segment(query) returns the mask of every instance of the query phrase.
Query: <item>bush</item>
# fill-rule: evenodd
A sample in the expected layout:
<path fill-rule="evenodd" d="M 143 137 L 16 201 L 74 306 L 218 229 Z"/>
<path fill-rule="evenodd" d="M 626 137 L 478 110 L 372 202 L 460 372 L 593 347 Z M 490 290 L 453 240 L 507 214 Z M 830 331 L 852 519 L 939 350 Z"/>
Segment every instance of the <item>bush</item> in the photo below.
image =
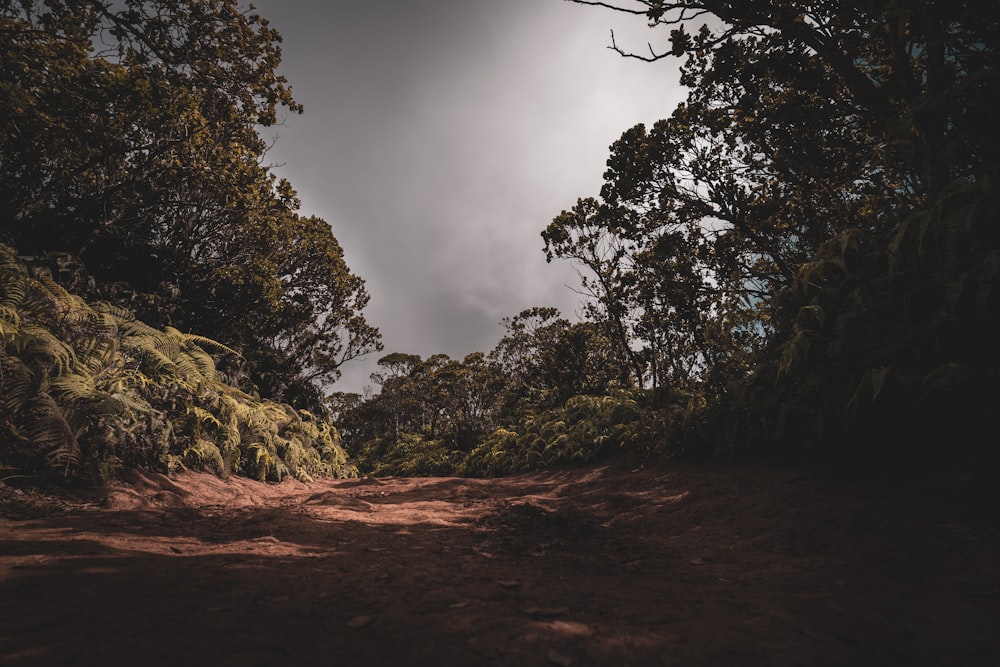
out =
<path fill-rule="evenodd" d="M 236 352 L 212 340 L 169 328 L 157 330 L 139 321 L 129 312 L 104 303 L 88 304 L 43 275 L 33 278 L 12 248 L 0 245 L 0 383 L 3 399 L 0 409 L 0 462 L 15 468 L 71 477 L 88 475 L 101 479 L 120 465 L 141 466 L 166 472 L 186 468 L 208 469 L 222 476 L 234 473 L 277 482 L 289 474 L 305 481 L 313 476 L 349 476 L 355 474 L 332 424 L 287 405 L 257 399 L 220 380 L 212 354 L 237 356 Z"/>

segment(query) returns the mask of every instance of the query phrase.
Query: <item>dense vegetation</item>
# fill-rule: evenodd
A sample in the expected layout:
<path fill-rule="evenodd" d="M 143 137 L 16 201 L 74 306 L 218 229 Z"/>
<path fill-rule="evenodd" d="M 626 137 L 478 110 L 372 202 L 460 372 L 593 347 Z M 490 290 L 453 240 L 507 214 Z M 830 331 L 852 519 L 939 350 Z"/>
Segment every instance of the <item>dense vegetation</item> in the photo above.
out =
<path fill-rule="evenodd" d="M 382 385 L 382 394 L 344 414 L 345 431 L 365 470 L 490 473 L 592 458 L 623 449 L 639 454 L 663 451 L 854 462 L 879 458 L 894 461 L 976 459 L 993 456 L 1000 391 L 1000 359 L 992 337 L 1000 321 L 1000 171 L 998 126 L 989 117 L 1000 102 L 1000 13 L 993 2 L 737 2 L 644 0 L 625 4 L 577 1 L 642 16 L 666 38 L 662 50 L 632 53 L 612 42 L 619 54 L 647 61 L 680 56 L 688 99 L 663 121 L 631 128 L 612 146 L 602 191 L 558 215 L 542 233 L 548 258 L 572 261 L 579 270 L 588 321 L 577 325 L 512 320 L 507 338 L 486 358 L 413 360 L 403 377 Z"/>
<path fill-rule="evenodd" d="M 56 280 L 81 296 L 126 306 L 149 324 L 199 332 L 239 351 L 248 360 L 244 388 L 319 410 L 322 402 L 320 383 L 334 382 L 344 361 L 379 348 L 379 335 L 360 315 L 368 300 L 362 280 L 351 274 L 328 224 L 298 214 L 295 190 L 266 167 L 263 131 L 281 121 L 279 114 L 301 112 L 284 78 L 277 74 L 280 37 L 255 12 L 241 10 L 234 0 L 154 0 L 55 2 L 0 1 L 0 170 L 0 237 L 34 265 L 46 265 Z"/>
<path fill-rule="evenodd" d="M 506 333 L 493 350 L 459 360 L 394 353 L 381 358 L 375 396 L 324 395 L 346 360 L 380 348 L 378 334 L 360 315 L 368 297 L 325 222 L 298 215 L 294 190 L 264 167 L 260 129 L 276 123 L 279 110 L 300 111 L 277 68 L 279 38 L 260 17 L 228 0 L 0 2 L 2 49 L 0 235 L 40 276 L 34 283 L 6 249 L 3 322 L 3 458 L 22 456 L 67 470 L 84 460 L 158 461 L 163 466 L 199 462 L 267 477 L 346 472 L 331 425 L 266 399 L 332 414 L 360 469 L 379 474 L 499 474 L 626 453 L 636 457 L 676 453 L 854 461 L 873 458 L 951 460 L 992 456 L 1000 402 L 1000 353 L 992 338 L 1000 321 L 1000 130 L 989 116 L 1000 104 L 1000 15 L 992 0 L 844 2 L 638 0 L 628 5 L 572 0 L 634 14 L 657 31 L 663 47 L 621 55 L 649 61 L 680 57 L 688 99 L 655 125 L 630 127 L 611 148 L 603 187 L 559 215 L 542 232 L 547 259 L 572 261 L 579 271 L 586 318 L 572 324 L 552 308 L 533 307 L 505 321 Z M 269 445 L 233 421 L 232 400 L 268 415 Z M 39 314 L 38 297 L 24 299 L 10 285 L 23 283 L 76 318 Z M 206 350 L 226 364 L 226 389 Z M 102 369 L 114 366 L 133 379 L 111 381 Z"/>
<path fill-rule="evenodd" d="M 460 361 L 439 354 L 423 360 L 417 355 L 391 354 L 379 360 L 383 371 L 372 376 L 382 390 L 364 402 L 356 396 L 335 395 L 337 422 L 361 470 L 381 474 L 418 475 L 440 474 L 495 475 L 541 468 L 556 464 L 591 461 L 625 452 L 642 455 L 667 452 L 668 438 L 682 431 L 680 425 L 693 416 L 690 395 L 645 392 L 623 384 L 612 361 L 617 349 L 595 323 L 569 323 L 553 308 L 532 308 L 504 321 L 507 333 L 489 354 L 475 353 Z"/>
<path fill-rule="evenodd" d="M 262 131 L 301 109 L 278 72 L 280 36 L 260 16 L 231 0 L 1 1 L 0 11 L 0 241 L 17 250 L 4 249 L 3 326 L 0 462 L 20 468 L 52 467 L 69 476 L 120 462 L 166 468 L 194 464 L 271 479 L 348 472 L 322 398 L 344 362 L 381 347 L 379 334 L 361 315 L 368 299 L 362 280 L 350 272 L 329 224 L 297 213 L 296 192 L 266 166 Z M 226 364 L 220 375 L 208 353 Z"/>
<path fill-rule="evenodd" d="M 168 327 L 160 331 L 136 319 L 132 313 L 106 303 L 89 305 L 45 276 L 33 279 L 10 247 L 0 246 L 0 331 L 4 344 L 0 351 L 3 372 L 5 433 L 0 443 L 2 459 L 23 470 L 54 469 L 66 474 L 88 471 L 95 479 L 107 478 L 119 464 L 167 469 L 206 468 L 220 474 L 236 473 L 276 482 L 289 475 L 305 480 L 314 475 L 345 476 L 353 474 L 334 427 L 309 412 L 251 396 L 224 382 L 210 351 L 231 357 L 237 353 L 215 341 Z"/>

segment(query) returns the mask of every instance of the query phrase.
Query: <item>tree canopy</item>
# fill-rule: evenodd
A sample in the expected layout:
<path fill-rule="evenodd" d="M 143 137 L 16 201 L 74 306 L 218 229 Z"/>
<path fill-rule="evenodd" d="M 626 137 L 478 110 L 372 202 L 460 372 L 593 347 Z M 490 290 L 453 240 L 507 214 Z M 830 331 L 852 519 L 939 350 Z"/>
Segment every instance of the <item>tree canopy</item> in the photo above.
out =
<path fill-rule="evenodd" d="M 66 283 L 86 296 L 125 304 L 151 323 L 198 331 L 239 350 L 248 362 L 246 380 L 263 394 L 319 406 L 323 388 L 338 377 L 342 363 L 380 347 L 379 334 L 361 315 L 369 299 L 362 280 L 350 272 L 329 226 L 320 219 L 300 216 L 293 186 L 277 178 L 266 163 L 267 144 L 260 131 L 281 122 L 281 114 L 302 112 L 278 70 L 281 38 L 256 11 L 243 9 L 233 0 L 146 0 L 61 2 L 0 1 L 0 93 L 4 110 L 0 117 L 0 164 L 6 176 L 0 187 L 0 237 L 37 263 L 47 263 Z"/>
<path fill-rule="evenodd" d="M 914 414 L 937 414 L 936 421 L 983 425 L 985 398 L 997 392 L 995 353 L 972 332 L 996 324 L 995 278 L 998 132 L 987 116 L 1000 100 L 1000 16 L 991 2 L 738 2 L 642 0 L 627 4 L 572 0 L 641 16 L 661 32 L 662 46 L 632 53 L 613 40 L 610 49 L 644 61 L 682 57 L 681 83 L 689 88 L 688 99 L 654 127 L 635 126 L 613 145 L 600 198 L 587 198 L 555 219 L 543 234 L 548 257 L 570 259 L 580 266 L 592 314 L 627 353 L 633 385 L 698 387 L 711 400 L 738 406 L 734 439 L 764 447 L 798 439 L 799 447 L 841 441 L 847 433 L 874 431 L 876 422 L 897 426 Z M 948 405 L 931 388 L 943 374 L 966 399 Z M 959 403 L 980 407 L 959 413 L 948 412 Z"/>

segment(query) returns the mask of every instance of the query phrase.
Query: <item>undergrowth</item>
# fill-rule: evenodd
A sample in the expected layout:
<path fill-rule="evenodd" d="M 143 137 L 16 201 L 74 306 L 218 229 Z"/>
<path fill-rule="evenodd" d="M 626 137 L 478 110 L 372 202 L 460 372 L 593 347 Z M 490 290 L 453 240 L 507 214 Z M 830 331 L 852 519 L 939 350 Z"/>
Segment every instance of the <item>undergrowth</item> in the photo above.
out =
<path fill-rule="evenodd" d="M 222 381 L 214 356 L 239 355 L 216 341 L 172 328 L 156 329 L 136 319 L 129 311 L 104 303 L 89 304 L 44 275 L 32 276 L 12 248 L 0 244 L 0 463 L 16 470 L 99 480 L 111 477 L 120 466 L 140 466 L 164 472 L 191 469 L 209 470 L 219 475 L 239 474 L 261 480 L 278 481 L 290 475 L 304 481 L 316 476 L 352 476 L 357 473 L 340 444 L 339 433 L 329 421 L 288 405 L 254 397 Z"/>

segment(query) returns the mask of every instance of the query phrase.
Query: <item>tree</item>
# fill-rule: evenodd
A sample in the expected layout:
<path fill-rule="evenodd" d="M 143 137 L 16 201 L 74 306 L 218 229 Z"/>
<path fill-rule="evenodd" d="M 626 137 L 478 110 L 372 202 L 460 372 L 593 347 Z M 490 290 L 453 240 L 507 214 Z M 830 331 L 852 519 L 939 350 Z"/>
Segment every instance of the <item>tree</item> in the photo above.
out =
<path fill-rule="evenodd" d="M 260 320 L 249 347 L 262 352 L 251 358 L 251 366 L 259 369 L 253 379 L 270 395 L 315 405 L 319 399 L 315 388 L 329 386 L 339 378 L 341 366 L 353 359 L 381 348 L 380 333 L 360 315 L 370 300 L 363 280 L 351 272 L 343 258 L 343 251 L 326 222 L 318 218 L 291 214 L 281 229 L 283 237 L 271 256 L 283 289 L 277 306 L 266 313 L 267 319 Z M 268 353 L 280 364 L 276 368 L 264 362 Z"/>
<path fill-rule="evenodd" d="M 648 386 L 705 384 L 717 395 L 731 378 L 745 374 L 771 329 L 773 295 L 786 288 L 823 241 L 848 228 L 876 229 L 904 198 L 909 184 L 881 157 L 876 122 L 842 94 L 844 86 L 808 46 L 790 39 L 772 26 L 746 23 L 687 34 L 687 22 L 714 10 L 705 3 L 652 3 L 646 3 L 652 25 L 673 25 L 672 50 L 648 59 L 688 54 L 680 81 L 691 89 L 688 100 L 649 130 L 641 124 L 625 132 L 612 147 L 600 199 L 582 199 L 572 211 L 558 216 L 543 234 L 548 256 L 573 259 L 587 269 L 583 288 L 594 297 L 594 316 L 605 323 L 631 359 L 634 378 Z"/>
<path fill-rule="evenodd" d="M 836 117 L 840 124 L 819 126 L 812 138 L 839 137 L 811 146 L 800 140 L 792 143 L 799 152 L 850 145 L 849 132 L 859 132 L 885 144 L 871 147 L 868 158 L 879 161 L 878 167 L 906 179 L 905 191 L 916 195 L 940 189 L 961 172 L 980 169 L 996 161 L 996 132 L 984 122 L 991 83 L 996 81 L 996 45 L 999 26 L 994 4 L 988 0 L 953 3 L 920 0 L 866 1 L 838 3 L 767 1 L 746 3 L 714 0 L 635 0 L 635 7 L 585 0 L 570 0 L 578 4 L 607 6 L 618 11 L 645 16 L 651 26 L 669 29 L 669 46 L 658 51 L 650 46 L 648 55 L 627 52 L 612 41 L 611 48 L 626 56 L 652 61 L 674 56 L 687 56 L 683 84 L 719 90 L 729 85 L 747 104 L 719 109 L 737 121 L 733 127 L 745 130 L 760 118 L 778 119 L 797 108 L 821 113 L 819 118 Z M 797 105 L 808 104 L 811 89 L 818 93 L 809 107 L 783 105 L 769 114 L 768 105 L 790 95 Z M 799 123 L 815 125 L 808 116 L 785 117 L 785 128 Z M 706 23 L 695 32 L 689 32 L 696 21 Z"/>
<path fill-rule="evenodd" d="M 475 352 L 458 361 L 440 353 L 424 359 L 417 355 L 393 353 L 379 359 L 380 371 L 371 375 L 381 392 L 363 401 L 351 396 L 336 396 L 337 407 L 342 406 L 338 423 L 348 449 L 358 456 L 361 469 L 382 474 L 454 474 L 462 470 L 479 474 L 483 471 L 478 457 L 505 438 L 496 434 L 524 431 L 545 415 L 552 417 L 568 400 L 581 395 L 595 397 L 593 401 L 581 400 L 578 405 L 605 405 L 599 398 L 618 389 L 614 347 L 595 323 L 572 323 L 560 317 L 558 309 L 535 306 L 501 322 L 507 331 L 490 353 Z M 475 460 L 468 469 L 460 467 L 464 460 Z M 631 398 L 622 395 L 613 401 L 630 402 Z"/>
<path fill-rule="evenodd" d="M 254 12 L 243 13 L 230 0 L 162 0 L 150 3 L 133 0 L 117 4 L 97 0 L 67 4 L 4 1 L 0 6 L 0 29 L 7 47 L 3 59 L 5 99 L 9 100 L 3 148 L 4 166 L 17 178 L 5 180 L 5 230 L 28 252 L 40 243 L 47 250 L 52 238 L 58 238 L 66 249 L 81 252 L 98 236 L 129 240 L 121 229 L 125 224 L 155 226 L 158 221 L 175 222 L 180 212 L 205 203 L 198 196 L 231 208 L 266 206 L 270 202 L 271 178 L 256 164 L 266 147 L 256 130 L 276 123 L 279 106 L 300 112 L 283 77 L 276 75 L 280 37 Z M 268 188 L 257 193 L 262 178 Z"/>
<path fill-rule="evenodd" d="M 669 29 L 669 46 L 631 54 L 612 40 L 614 51 L 648 61 L 683 56 L 682 81 L 691 90 L 687 101 L 650 131 L 634 127 L 613 147 L 601 200 L 590 207 L 600 212 L 601 233 L 626 237 L 630 267 L 654 260 L 625 285 L 624 312 L 673 314 L 685 301 L 681 293 L 645 310 L 657 281 L 670 275 L 691 276 L 689 254 L 700 238 L 699 273 L 711 298 L 707 321 L 667 320 L 629 329 L 636 340 L 664 331 L 670 335 L 714 331 L 734 352 L 716 376 L 742 388 L 730 403 L 762 438 L 799 447 L 836 442 L 875 442 L 888 433 L 912 432 L 903 422 L 919 423 L 913 441 L 932 442 L 945 422 L 984 425 L 982 405 L 997 395 L 996 353 L 972 332 L 993 329 L 1000 313 L 993 297 L 1000 240 L 995 230 L 1000 142 L 989 112 L 1000 103 L 1000 16 L 991 2 L 741 2 L 640 0 L 630 5 L 572 0 L 645 16 L 651 26 Z M 547 236 L 571 249 L 584 236 L 558 218 Z M 676 230 L 686 235 L 664 253 L 645 254 Z M 719 368 L 718 355 L 706 354 L 705 371 Z M 703 351 L 725 351 L 714 342 Z"/>
<path fill-rule="evenodd" d="M 572 211 L 562 213 L 542 232 L 548 258 L 572 259 L 588 272 L 580 272 L 583 291 L 592 299 L 585 307 L 589 316 L 603 327 L 607 339 L 614 342 L 615 358 L 619 385 L 626 387 L 659 387 L 667 383 L 688 384 L 704 365 L 703 322 L 718 303 L 711 296 L 719 291 L 714 288 L 712 271 L 705 261 L 706 247 L 703 229 L 696 223 L 659 222 L 659 216 L 624 206 L 615 206 L 590 198 L 579 201 Z"/>
<path fill-rule="evenodd" d="M 307 399 L 316 408 L 322 387 L 336 378 L 339 364 L 380 347 L 378 334 L 360 315 L 368 299 L 362 281 L 348 272 L 339 246 L 325 222 L 297 215 L 298 200 L 290 184 L 277 178 L 264 163 L 267 146 L 259 132 L 280 122 L 280 114 L 302 112 L 283 76 L 278 75 L 281 37 L 254 10 L 241 10 L 234 0 L 87 0 L 69 3 L 1 0 L 0 37 L 5 45 L 0 57 L 0 166 L 7 176 L 0 185 L 0 237 L 39 261 L 55 252 L 80 259 L 88 274 L 78 285 L 88 296 L 125 304 L 151 323 L 197 330 L 227 343 L 261 366 L 253 375 L 261 391 Z"/>
<path fill-rule="evenodd" d="M 592 323 L 572 323 L 561 317 L 557 309 L 549 307 L 532 307 L 500 322 L 507 331 L 487 357 L 494 363 L 502 377 L 506 378 L 500 400 L 499 415 L 508 424 L 518 420 L 528 411 L 546 409 L 560 405 L 573 396 L 584 394 L 601 395 L 618 386 L 620 360 L 616 349 L 605 335 Z"/>

